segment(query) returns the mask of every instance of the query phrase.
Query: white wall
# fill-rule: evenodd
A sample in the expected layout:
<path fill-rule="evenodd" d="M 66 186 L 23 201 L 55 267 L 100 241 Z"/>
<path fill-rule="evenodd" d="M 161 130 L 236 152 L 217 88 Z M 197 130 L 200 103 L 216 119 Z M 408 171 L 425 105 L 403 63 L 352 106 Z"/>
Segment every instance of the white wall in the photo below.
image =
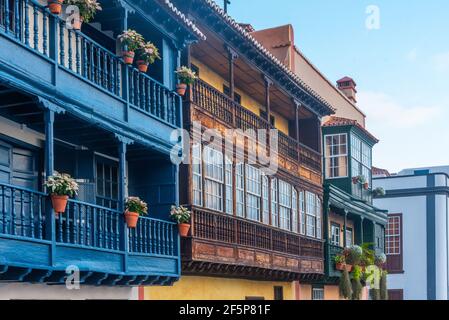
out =
<path fill-rule="evenodd" d="M 138 296 L 138 288 L 126 287 L 108 287 L 102 286 L 98 287 L 81 285 L 79 290 L 68 290 L 65 286 L 55 285 L 36 284 L 14 283 L 0 283 L 0 300 L 18 299 L 29 300 L 89 300 L 101 299 L 114 300 L 137 300 Z"/>
<path fill-rule="evenodd" d="M 426 196 L 420 196 L 417 197 L 377 199 L 373 202 L 375 206 L 389 211 L 390 214 L 395 213 L 403 213 L 403 262 L 404 274 L 392 275 L 388 275 L 388 285 L 389 289 L 404 289 L 404 299 L 409 300 L 423 300 L 427 299 L 427 255 L 426 220 Z"/>

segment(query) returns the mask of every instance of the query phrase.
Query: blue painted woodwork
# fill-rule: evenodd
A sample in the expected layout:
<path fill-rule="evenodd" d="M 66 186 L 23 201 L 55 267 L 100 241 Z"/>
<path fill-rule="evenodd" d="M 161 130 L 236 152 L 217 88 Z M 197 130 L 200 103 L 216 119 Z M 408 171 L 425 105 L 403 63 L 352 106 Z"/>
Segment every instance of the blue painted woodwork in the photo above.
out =
<path fill-rule="evenodd" d="M 34 0 L 19 0 L 20 7 L 30 6 L 30 11 L 22 10 L 27 14 L 18 14 L 16 22 L 20 24 L 20 36 L 16 37 L 14 29 L 10 25 L 13 19 L 4 19 L 4 26 L 0 26 L 0 35 L 3 48 L 0 53 L 0 81 L 9 82 L 16 87 L 27 92 L 53 101 L 70 112 L 80 113 L 89 118 L 95 117 L 100 122 L 119 127 L 122 135 L 137 139 L 166 152 L 171 148 L 170 137 L 172 129 L 181 126 L 181 97 L 173 91 L 173 86 L 166 86 L 145 74 L 139 73 L 135 68 L 125 65 L 120 57 L 108 50 L 79 31 L 69 30 L 61 19 L 51 14 Z M 171 68 L 167 73 L 172 73 L 178 65 L 171 63 L 163 64 Z M 28 13 L 32 14 L 32 24 L 29 20 Z M 175 50 L 166 56 L 168 61 Z M 129 81 L 130 85 L 126 86 L 125 81 Z M 0 0 L 6 4 L 8 1 Z M 23 28 L 25 36 L 22 35 Z"/>
<path fill-rule="evenodd" d="M 44 165 L 37 169 L 33 151 L 22 152 L 24 166 L 30 163 L 36 168 L 14 180 L 15 171 L 3 161 L 12 162 L 13 151 L 0 144 L 0 281 L 19 281 L 61 284 L 65 282 L 67 265 L 77 265 L 80 269 L 82 283 L 94 285 L 170 285 L 180 277 L 180 241 L 175 223 L 166 221 L 170 204 L 178 203 L 178 167 L 170 163 L 168 155 L 174 143 L 169 140 L 172 130 L 181 127 L 181 97 L 174 92 L 176 80 L 173 72 L 179 65 L 179 52 L 190 37 L 174 37 L 185 31 L 181 28 L 166 30 L 173 24 L 160 12 L 152 20 L 153 11 L 146 11 L 144 20 L 154 28 L 164 27 L 159 34 L 152 34 L 161 45 L 163 59 L 160 63 L 160 75 L 152 77 L 124 64 L 120 56 L 82 32 L 68 29 L 63 20 L 53 15 L 35 0 L 0 1 L 0 5 L 8 14 L 0 23 L 0 91 L 5 88 L 27 95 L 43 114 L 41 127 L 30 117 L 30 124 L 46 135 L 43 150 Z M 61 139 L 54 127 L 58 122 L 58 116 L 69 122 L 76 118 L 79 124 L 100 128 L 103 134 L 110 133 L 116 149 L 112 157 L 116 156 L 119 169 L 119 196 L 118 207 L 113 209 L 95 204 L 95 150 L 105 146 L 92 144 L 88 150 L 67 151 L 55 143 L 56 138 Z M 55 217 L 48 195 L 39 188 L 37 177 L 54 173 L 55 169 L 70 172 L 75 178 L 87 180 L 81 186 L 80 198 L 70 200 L 65 213 Z M 141 217 L 135 230 L 128 230 L 123 218 L 124 195 L 135 193 L 150 203 L 150 217 Z M 128 159 L 129 146 L 134 143 L 140 146 L 132 151 L 136 154 L 140 148 L 156 157 L 141 161 Z M 126 10 L 123 26 L 128 25 Z M 126 187 L 127 173 L 128 165 L 130 178 Z M 15 122 L 13 109 L 9 115 Z"/>

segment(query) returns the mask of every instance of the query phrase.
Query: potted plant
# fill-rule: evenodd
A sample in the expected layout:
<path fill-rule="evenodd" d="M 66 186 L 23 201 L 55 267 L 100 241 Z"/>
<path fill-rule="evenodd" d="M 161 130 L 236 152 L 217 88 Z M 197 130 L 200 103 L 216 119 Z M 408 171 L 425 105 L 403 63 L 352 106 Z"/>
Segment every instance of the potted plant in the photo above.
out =
<path fill-rule="evenodd" d="M 125 217 L 128 228 L 136 228 L 139 216 L 142 215 L 146 215 L 147 213 L 147 203 L 142 200 L 138 197 L 129 197 L 126 199 L 125 206 Z"/>
<path fill-rule="evenodd" d="M 172 206 L 171 209 L 170 215 L 171 219 L 177 222 L 179 232 L 181 237 L 187 237 L 191 226 L 189 222 L 190 222 L 191 212 L 186 208 L 182 206 L 176 207 L 178 206 Z"/>
<path fill-rule="evenodd" d="M 65 212 L 67 204 L 68 198 L 77 195 L 79 187 L 75 180 L 71 176 L 67 174 L 61 174 L 55 171 L 55 174 L 48 177 L 44 184 L 48 191 L 50 195 L 52 203 L 53 208 L 56 214 Z"/>
<path fill-rule="evenodd" d="M 95 0 L 66 0 L 67 5 L 73 5 L 78 7 L 80 16 L 75 18 L 72 27 L 76 30 L 80 30 L 83 22 L 88 22 L 92 20 L 96 13 L 98 11 L 102 10 L 101 5 Z"/>
<path fill-rule="evenodd" d="M 336 270 L 342 271 L 346 270 L 350 273 L 352 269 L 352 265 L 346 264 L 346 260 L 344 255 L 342 254 L 340 255 L 336 255 L 334 259 L 336 266 Z"/>
<path fill-rule="evenodd" d="M 161 59 L 158 48 L 151 42 L 147 42 L 141 47 L 137 50 L 137 58 L 138 56 L 136 63 L 140 72 L 146 73 L 149 65 L 154 63 L 156 59 Z"/>
<path fill-rule="evenodd" d="M 48 7 L 51 13 L 59 15 L 61 13 L 62 9 L 63 0 L 48 0 L 47 3 L 48 3 Z"/>
<path fill-rule="evenodd" d="M 364 190 L 368 190 L 369 188 L 369 183 L 368 182 L 364 182 L 363 185 Z"/>
<path fill-rule="evenodd" d="M 386 194 L 384 189 L 381 187 L 377 187 L 379 188 L 374 189 L 372 192 L 375 197 L 385 196 L 385 194 Z"/>
<path fill-rule="evenodd" d="M 352 177 L 352 180 L 353 184 L 364 184 L 366 181 L 365 177 L 363 175 L 360 175 Z"/>
<path fill-rule="evenodd" d="M 177 93 L 182 96 L 184 96 L 187 88 L 187 85 L 191 85 L 196 81 L 197 77 L 196 73 L 189 68 L 185 66 L 181 66 L 176 72 L 177 76 L 178 76 L 179 82 L 177 85 Z"/>
<path fill-rule="evenodd" d="M 129 29 L 129 30 L 121 32 L 123 33 L 118 36 L 118 38 L 121 43 L 123 47 L 122 52 L 122 56 L 126 64 L 132 64 L 134 60 L 136 50 L 144 46 L 144 39 L 142 35 L 133 30 Z"/>
<path fill-rule="evenodd" d="M 361 281 L 363 274 L 362 268 L 359 266 L 354 266 L 354 268 L 352 274 L 352 281 L 351 279 L 353 293 L 352 294 L 352 300 L 360 300 L 363 287 Z"/>
<path fill-rule="evenodd" d="M 358 265 L 361 261 L 363 253 L 363 249 L 359 246 L 358 245 L 354 245 L 350 247 L 345 249 L 344 252 L 346 260 L 347 263 L 351 265 Z"/>

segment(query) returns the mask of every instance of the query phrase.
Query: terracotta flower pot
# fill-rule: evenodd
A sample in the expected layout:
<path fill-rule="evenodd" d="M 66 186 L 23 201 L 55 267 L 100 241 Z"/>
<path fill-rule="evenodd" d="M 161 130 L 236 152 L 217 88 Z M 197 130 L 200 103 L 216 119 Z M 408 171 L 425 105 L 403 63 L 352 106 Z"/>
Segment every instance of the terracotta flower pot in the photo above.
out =
<path fill-rule="evenodd" d="M 143 73 L 146 73 L 148 69 L 149 64 L 146 61 L 142 60 L 137 60 L 136 63 L 138 67 L 138 70 Z"/>
<path fill-rule="evenodd" d="M 61 13 L 62 9 L 63 0 L 48 0 L 48 7 L 51 13 L 59 15 Z"/>
<path fill-rule="evenodd" d="M 359 183 L 358 182 L 358 178 L 357 177 L 353 177 L 352 179 L 352 183 L 355 184 Z"/>
<path fill-rule="evenodd" d="M 122 54 L 122 56 L 124 60 L 125 64 L 131 65 L 133 63 L 135 55 L 135 52 L 131 51 L 123 51 Z"/>
<path fill-rule="evenodd" d="M 72 27 L 75 30 L 81 30 L 82 25 L 83 21 L 83 18 L 81 17 L 78 19 L 75 18 L 73 22 Z"/>
<path fill-rule="evenodd" d="M 135 212 L 127 212 L 129 211 L 125 212 L 125 217 L 128 228 L 136 228 L 139 217 L 139 214 Z"/>
<path fill-rule="evenodd" d="M 178 228 L 180 236 L 183 237 L 187 237 L 191 226 L 190 224 L 181 223 L 183 224 L 178 224 Z"/>
<path fill-rule="evenodd" d="M 367 190 L 369 189 L 369 184 L 368 183 L 364 183 L 363 186 L 364 189 Z"/>
<path fill-rule="evenodd" d="M 348 270 L 346 271 L 351 272 L 353 268 L 353 266 L 348 264 L 342 263 L 337 263 L 336 266 L 336 270 L 342 271 L 344 270 Z"/>
<path fill-rule="evenodd" d="M 56 214 L 63 213 L 65 212 L 68 200 L 69 197 L 66 195 L 61 195 L 63 196 L 57 195 L 53 195 L 52 193 L 51 197 L 52 205 L 54 210 Z"/>
<path fill-rule="evenodd" d="M 184 96 L 187 88 L 187 85 L 186 84 L 180 83 L 181 84 L 177 84 L 176 89 L 177 87 L 177 93 L 182 96 Z"/>

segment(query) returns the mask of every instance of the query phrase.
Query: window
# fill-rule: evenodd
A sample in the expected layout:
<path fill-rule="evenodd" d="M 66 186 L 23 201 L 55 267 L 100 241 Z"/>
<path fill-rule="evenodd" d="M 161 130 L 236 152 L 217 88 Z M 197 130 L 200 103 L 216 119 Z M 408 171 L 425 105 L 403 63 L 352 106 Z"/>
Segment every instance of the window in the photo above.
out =
<path fill-rule="evenodd" d="M 235 175 L 236 177 L 236 211 L 237 216 L 242 217 L 244 217 L 244 205 L 245 207 L 244 200 L 244 165 L 241 163 L 236 165 Z"/>
<path fill-rule="evenodd" d="M 315 212 L 316 218 L 316 238 L 321 239 L 322 237 L 322 222 L 321 224 L 322 208 L 321 201 L 317 195 L 316 197 L 316 207 L 315 205 L 316 214 Z"/>
<path fill-rule="evenodd" d="M 316 200 L 315 198 L 315 194 L 314 194 L 310 192 L 306 192 L 306 214 L 307 236 L 312 237 L 316 237 L 316 211 L 315 204 Z"/>
<path fill-rule="evenodd" d="M 115 162 L 110 160 L 97 157 L 96 162 L 96 201 L 97 205 L 113 209 L 117 209 L 118 201 L 118 164 Z"/>
<path fill-rule="evenodd" d="M 212 148 L 205 147 L 204 152 L 205 168 L 204 172 L 205 180 L 205 191 L 206 201 L 205 206 L 210 209 L 220 211 L 222 211 L 223 207 L 223 185 L 224 181 L 223 162 L 223 158 L 222 153 Z"/>
<path fill-rule="evenodd" d="M 326 178 L 333 178 L 348 177 L 348 164 L 347 141 L 347 134 L 337 134 L 335 135 L 329 135 L 325 136 L 325 147 L 326 169 Z"/>
<path fill-rule="evenodd" d="M 270 224 L 270 216 L 269 218 L 270 213 L 269 194 L 269 180 L 267 176 L 263 174 L 262 179 L 262 188 L 263 208 L 263 223 L 268 224 Z"/>
<path fill-rule="evenodd" d="M 388 219 L 388 223 L 386 233 L 386 255 L 401 255 L 401 216 L 390 216 Z"/>
<path fill-rule="evenodd" d="M 292 228 L 291 230 L 296 233 L 298 233 L 298 193 L 294 187 L 292 187 Z"/>
<path fill-rule="evenodd" d="M 232 160 L 231 160 L 227 157 L 225 157 L 225 180 L 226 188 L 225 186 L 226 194 L 226 213 L 231 214 L 233 214 L 233 165 Z"/>
<path fill-rule="evenodd" d="M 202 181 L 202 154 L 201 145 L 196 144 L 192 148 L 192 170 L 193 204 L 201 207 L 203 204 Z"/>
<path fill-rule="evenodd" d="M 283 287 L 281 286 L 275 286 L 274 289 L 274 300 L 284 300 L 283 289 Z"/>
<path fill-rule="evenodd" d="M 340 246 L 340 225 L 338 224 L 332 223 L 331 226 L 331 245 L 336 246 Z"/>
<path fill-rule="evenodd" d="M 386 248 L 385 252 L 387 256 L 387 269 L 390 274 L 403 274 L 403 246 L 402 242 L 403 226 L 403 214 L 390 214 L 388 218 L 388 222 L 385 237 Z"/>
<path fill-rule="evenodd" d="M 292 200 L 291 189 L 291 185 L 279 179 L 279 212 L 280 228 L 287 230 L 290 230 L 291 216 Z"/>
<path fill-rule="evenodd" d="M 312 289 L 312 300 L 324 300 L 324 288 L 320 288 L 314 287 Z"/>
<path fill-rule="evenodd" d="M 300 218 L 300 234 L 305 235 L 306 223 L 305 204 L 304 192 L 302 190 L 299 194 L 299 200 Z"/>
<path fill-rule="evenodd" d="M 260 208 L 261 210 L 261 174 L 260 170 L 251 166 L 246 165 L 246 188 L 247 192 L 246 195 L 246 210 L 247 218 L 253 220 L 257 221 L 261 221 Z"/>
<path fill-rule="evenodd" d="M 375 244 L 376 248 L 375 248 L 377 251 L 384 252 L 384 251 L 385 231 L 383 226 L 376 224 L 375 227 Z"/>
<path fill-rule="evenodd" d="M 364 176 L 367 182 L 371 185 L 371 147 L 355 135 L 351 135 L 351 176 L 356 177 L 360 175 Z M 371 201 L 371 194 L 363 189 L 362 185 L 358 184 L 353 184 L 352 191 L 353 189 L 353 195 L 368 201 Z"/>
<path fill-rule="evenodd" d="M 271 184 L 271 207 L 272 225 L 274 226 L 278 226 L 278 219 L 279 215 L 278 210 L 278 180 L 276 179 L 272 179 Z"/>
<path fill-rule="evenodd" d="M 346 231 L 346 245 L 344 246 L 348 247 L 351 247 L 353 244 L 353 230 L 351 228 L 347 228 Z"/>

